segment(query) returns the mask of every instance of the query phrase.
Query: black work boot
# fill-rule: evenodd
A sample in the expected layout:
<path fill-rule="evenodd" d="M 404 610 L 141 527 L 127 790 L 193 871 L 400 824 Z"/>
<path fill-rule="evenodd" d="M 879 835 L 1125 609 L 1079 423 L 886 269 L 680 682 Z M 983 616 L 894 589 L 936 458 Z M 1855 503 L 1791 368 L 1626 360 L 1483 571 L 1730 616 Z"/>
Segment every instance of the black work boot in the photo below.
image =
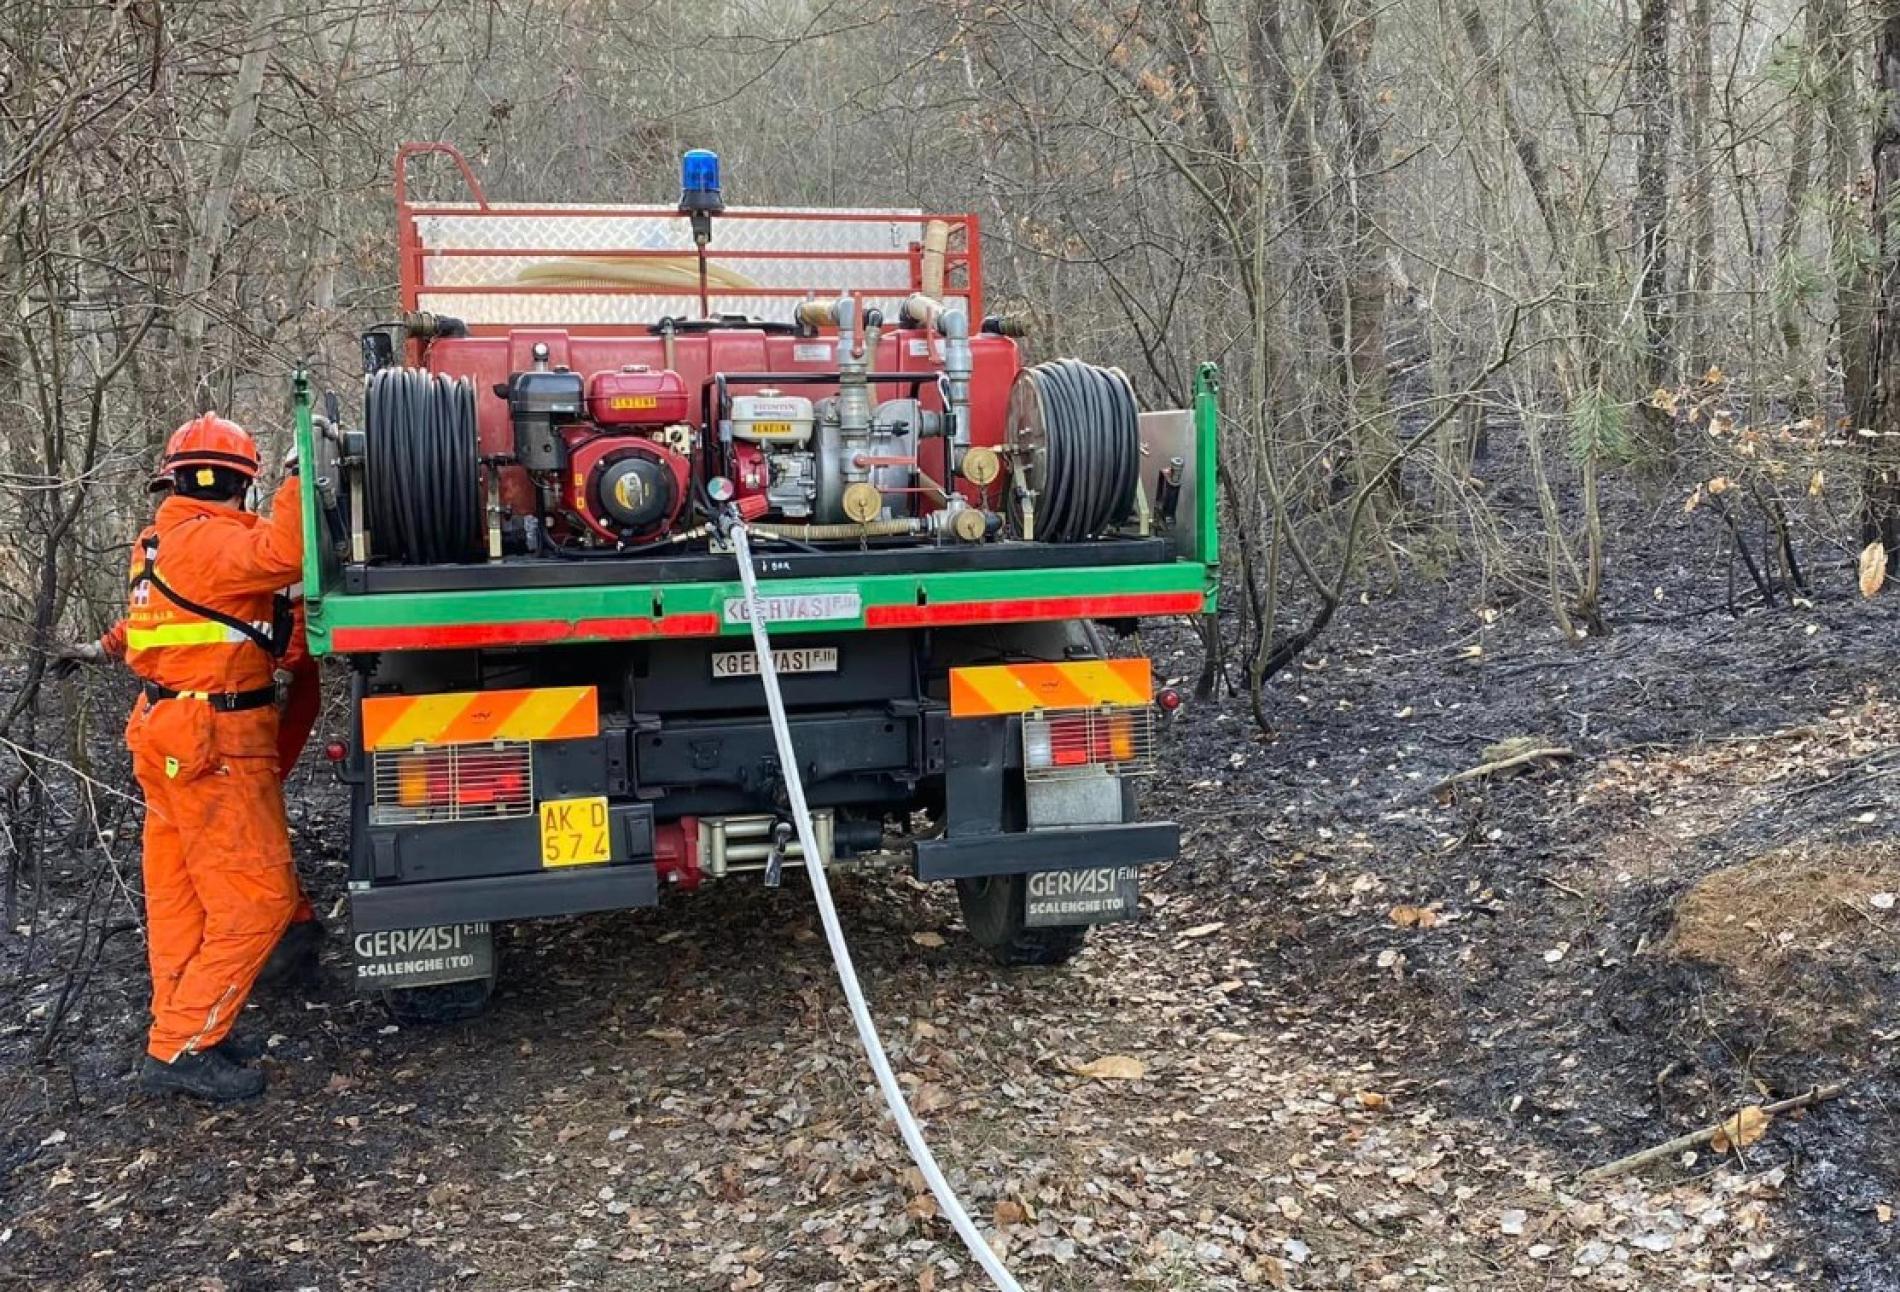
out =
<path fill-rule="evenodd" d="M 252 1098 L 263 1093 L 267 1083 L 263 1072 L 236 1064 L 214 1049 L 195 1053 L 188 1052 L 169 1063 L 147 1055 L 143 1059 L 139 1079 L 141 1090 L 157 1095 L 183 1094 L 215 1103 L 227 1103 Z"/>
<path fill-rule="evenodd" d="M 314 974 L 319 948 L 326 935 L 322 921 L 313 919 L 290 924 L 269 955 L 257 978 L 259 985 L 278 984 L 295 978 L 308 979 Z"/>
<path fill-rule="evenodd" d="M 269 1051 L 267 1042 L 253 1036 L 239 1037 L 234 1030 L 217 1044 L 208 1049 L 241 1066 L 263 1057 Z"/>

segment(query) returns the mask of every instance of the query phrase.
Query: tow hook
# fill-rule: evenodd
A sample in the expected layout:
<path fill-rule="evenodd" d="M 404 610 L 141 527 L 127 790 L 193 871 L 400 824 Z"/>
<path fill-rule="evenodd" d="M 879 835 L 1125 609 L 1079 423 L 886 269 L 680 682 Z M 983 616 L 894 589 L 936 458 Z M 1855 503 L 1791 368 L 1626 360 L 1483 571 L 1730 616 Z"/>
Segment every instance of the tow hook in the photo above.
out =
<path fill-rule="evenodd" d="M 771 849 L 766 858 L 763 879 L 764 887 L 776 889 L 780 887 L 786 851 L 794 833 L 792 824 L 781 820 L 775 825 Z"/>

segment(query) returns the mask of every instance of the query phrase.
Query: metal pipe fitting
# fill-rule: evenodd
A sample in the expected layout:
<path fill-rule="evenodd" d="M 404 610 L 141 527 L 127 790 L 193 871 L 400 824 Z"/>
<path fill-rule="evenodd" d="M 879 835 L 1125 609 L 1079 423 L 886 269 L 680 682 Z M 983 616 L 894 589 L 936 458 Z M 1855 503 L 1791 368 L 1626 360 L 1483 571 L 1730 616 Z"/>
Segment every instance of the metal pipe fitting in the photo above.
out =
<path fill-rule="evenodd" d="M 960 468 L 963 454 L 971 444 L 970 399 L 973 364 L 967 311 L 959 306 L 945 308 L 938 321 L 944 337 L 943 372 L 951 425 L 950 471 L 953 475 Z"/>

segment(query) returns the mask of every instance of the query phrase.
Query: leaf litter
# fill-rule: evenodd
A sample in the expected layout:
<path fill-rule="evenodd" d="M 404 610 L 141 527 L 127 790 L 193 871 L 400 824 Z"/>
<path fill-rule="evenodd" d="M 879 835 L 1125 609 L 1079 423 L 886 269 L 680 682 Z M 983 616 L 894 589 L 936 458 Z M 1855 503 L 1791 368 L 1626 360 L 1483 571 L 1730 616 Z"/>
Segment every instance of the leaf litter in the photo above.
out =
<path fill-rule="evenodd" d="M 895 1061 L 964 1200 L 1028 1285 L 1056 1292 L 1225 1288 L 1875 1288 L 1894 1255 L 1892 1124 L 1871 1101 L 1778 1121 L 1737 1160 L 1702 1154 L 1592 1186 L 1577 1172 L 1883 1054 L 1900 1028 L 1878 991 L 1897 958 L 1863 955 L 1900 883 L 1874 870 L 1895 801 L 1883 758 L 1900 725 L 1884 698 L 1855 690 L 1882 667 L 1891 600 L 1847 589 L 1794 618 L 1629 629 L 1591 650 L 1527 648 L 1522 608 L 1366 605 L 1274 709 L 1285 725 L 1263 752 L 1238 704 L 1193 708 L 1166 733 L 1172 754 L 1147 803 L 1184 825 L 1184 861 L 1148 877 L 1144 921 L 1102 933 L 1069 971 L 999 975 L 966 946 L 946 894 L 840 877 L 846 924 Z M 268 1099 L 229 1113 L 126 1101 L 123 1056 L 136 1052 L 142 953 L 125 938 L 102 951 L 90 1035 L 56 1090 L 7 1067 L 8 1268 L 41 1285 L 147 1286 L 175 1282 L 182 1260 L 223 1285 L 712 1288 L 950 1292 L 980 1285 L 879 1109 L 798 884 L 774 894 L 732 885 L 662 909 L 505 930 L 510 976 L 492 1016 L 466 1028 L 398 1030 L 332 980 L 314 999 L 260 1002 L 275 1034 Z M 1475 763 L 1498 734 L 1533 729 L 1575 748 L 1577 763 L 1434 798 L 1428 786 Z M 326 900 L 341 877 L 336 801 L 311 784 L 293 804 L 303 848 L 325 857 Z M 1796 855 L 1854 883 L 1750 894 L 1732 868 Z M 1843 1012 L 1812 1037 L 1759 1007 L 1807 986 Z M 1739 954 L 1692 955 L 1698 880 Z M 1482 627 L 1434 655 L 1412 649 L 1453 621 Z M 1191 646 L 1161 630 L 1150 647 L 1190 668 Z M 9 1023 L 8 1055 L 32 1034 Z"/>

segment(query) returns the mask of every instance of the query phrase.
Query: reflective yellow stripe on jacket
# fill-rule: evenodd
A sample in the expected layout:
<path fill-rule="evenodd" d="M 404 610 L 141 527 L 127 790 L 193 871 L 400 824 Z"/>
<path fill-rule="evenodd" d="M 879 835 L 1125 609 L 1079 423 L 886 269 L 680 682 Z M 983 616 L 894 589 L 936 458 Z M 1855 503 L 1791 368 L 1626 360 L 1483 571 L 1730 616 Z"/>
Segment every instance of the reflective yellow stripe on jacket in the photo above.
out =
<path fill-rule="evenodd" d="M 168 647 L 214 645 L 247 641 L 246 636 L 235 629 L 215 622 L 201 620 L 148 627 L 127 627 L 126 638 L 128 652 Z M 259 626 L 259 631 L 268 631 L 267 626 Z"/>

